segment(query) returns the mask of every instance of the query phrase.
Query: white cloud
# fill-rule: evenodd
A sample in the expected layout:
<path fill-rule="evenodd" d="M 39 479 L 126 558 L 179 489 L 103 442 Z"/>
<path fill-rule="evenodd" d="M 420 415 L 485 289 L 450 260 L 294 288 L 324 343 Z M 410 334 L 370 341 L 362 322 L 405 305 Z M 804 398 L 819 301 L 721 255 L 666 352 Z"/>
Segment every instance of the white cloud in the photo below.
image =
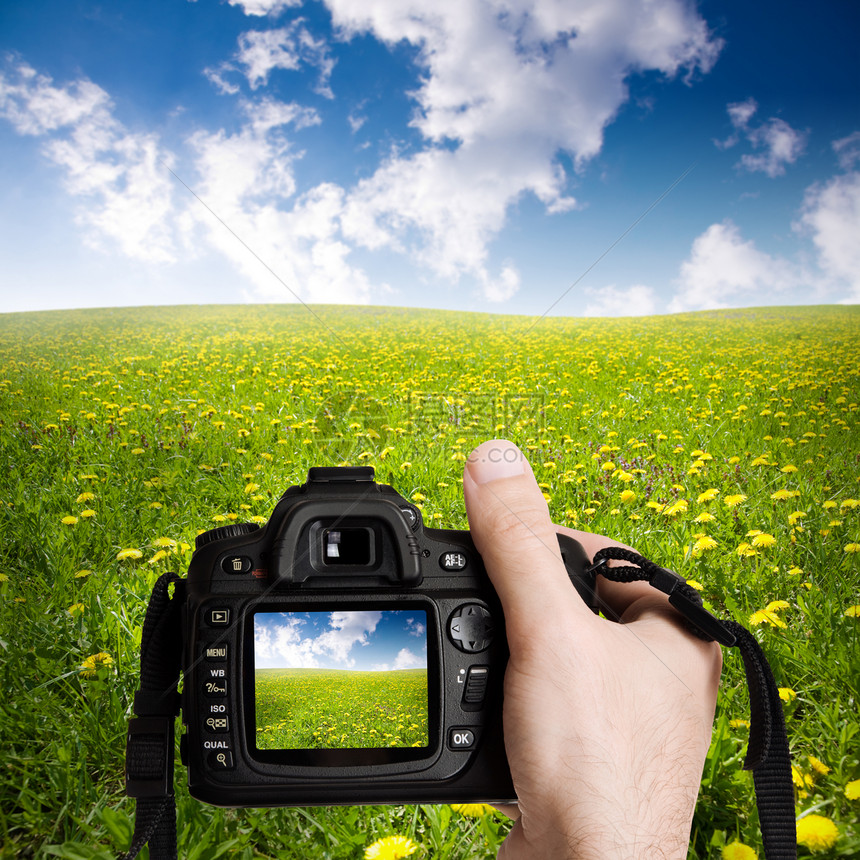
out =
<path fill-rule="evenodd" d="M 282 615 L 280 623 L 274 624 L 270 622 L 265 626 L 255 623 L 254 638 L 254 656 L 257 667 L 273 666 L 281 668 L 316 668 L 321 665 L 313 650 L 313 639 L 301 637 L 301 620 L 294 616 Z"/>
<path fill-rule="evenodd" d="M 282 28 L 242 33 L 238 39 L 238 49 L 232 62 L 224 62 L 213 68 L 206 69 L 204 73 L 222 94 L 236 94 L 240 88 L 227 78 L 241 66 L 251 90 L 267 85 L 270 73 L 277 69 L 298 71 L 303 64 L 316 68 L 319 72 L 319 79 L 314 91 L 328 98 L 334 98 L 329 83 L 334 61 L 324 40 L 315 38 L 308 30 L 300 17 Z"/>
<path fill-rule="evenodd" d="M 249 283 L 248 297 L 281 300 L 292 298 L 266 267 L 270 268 L 305 300 L 363 302 L 388 287 L 374 284 L 351 262 L 354 248 L 402 252 L 415 265 L 452 282 L 468 276 L 488 302 L 505 302 L 520 289 L 520 277 L 513 263 L 491 263 L 490 249 L 514 205 L 527 194 L 538 198 L 549 214 L 567 212 L 577 205 L 558 155 L 564 151 L 579 170 L 602 149 L 604 131 L 628 97 L 627 77 L 652 70 L 671 77 L 709 71 L 721 48 L 689 0 L 581 0 L 410 0 L 370 4 L 360 0 L 326 0 L 339 39 L 369 34 L 392 46 L 406 42 L 415 48 L 421 79 L 411 96 L 417 108 L 411 121 L 421 140 L 406 154 L 395 151 L 372 174 L 348 188 L 326 182 L 301 190 L 294 171 L 301 156 L 293 132 L 321 120 L 313 110 L 264 98 L 238 103 L 248 114 L 237 130 L 200 129 L 187 140 L 195 168 L 182 176 L 230 229 L 252 248 L 258 259 L 195 201 L 172 195 L 173 181 L 159 163 L 174 164 L 154 135 L 133 135 L 113 118 L 109 95 L 86 79 L 59 88 L 22 66 L 17 85 L 28 97 L 0 88 L 0 109 L 21 133 L 49 136 L 46 154 L 63 167 L 71 193 L 88 198 L 80 217 L 90 241 L 110 240 L 135 259 L 172 261 L 179 236 L 192 248 L 198 235 L 232 262 Z M 319 71 L 318 88 L 326 94 L 333 60 L 327 47 L 299 18 L 283 27 L 244 33 L 233 58 L 206 73 L 221 93 L 237 95 L 240 70 L 251 88 L 264 89 L 272 71 L 309 65 Z M 249 16 L 276 15 L 298 3 L 292 0 L 230 0 Z"/>
<path fill-rule="evenodd" d="M 833 142 L 832 147 L 837 155 L 840 167 L 844 170 L 852 170 L 856 161 L 860 160 L 860 131 L 856 131 L 846 137 Z"/>
<path fill-rule="evenodd" d="M 285 10 L 289 8 L 297 7 L 302 5 L 303 0 L 228 0 L 229 5 L 241 7 L 245 15 L 262 17 L 267 16 L 275 17 Z"/>
<path fill-rule="evenodd" d="M 829 291 L 848 291 L 841 300 L 850 303 L 860 302 L 860 209 L 860 172 L 851 172 L 835 177 L 823 185 L 817 184 L 807 189 L 800 217 L 799 226 L 810 234 L 818 254 L 818 262 L 827 279 L 826 286 Z"/>
<path fill-rule="evenodd" d="M 359 0 L 327 0 L 335 25 L 345 37 L 368 32 L 392 46 L 405 40 L 419 49 L 419 62 L 426 73 L 414 96 L 419 108 L 412 122 L 427 144 L 418 154 L 393 157 L 350 193 L 342 223 L 347 239 L 367 247 L 406 250 L 422 265 L 451 281 L 466 273 L 475 277 L 489 301 L 503 300 L 512 296 L 516 282 L 511 269 L 496 278 L 487 272 L 488 246 L 504 224 L 509 207 L 527 192 L 539 197 L 550 213 L 569 210 L 576 203 L 566 192 L 567 177 L 555 158 L 564 149 L 580 167 L 601 150 L 604 130 L 628 96 L 624 78 L 639 71 L 656 70 L 667 76 L 711 68 L 721 47 L 692 6 L 679 0 L 660 0 L 646 5 L 634 0 L 593 0 L 574 4 L 543 0 L 470 0 L 410 0 L 387 4 L 368 4 Z"/>
<path fill-rule="evenodd" d="M 274 622 L 267 617 L 265 624 L 255 623 L 254 641 L 255 659 L 258 666 L 276 666 L 286 668 L 314 668 L 335 663 L 338 667 L 346 669 L 354 667 L 356 662 L 350 653 L 354 646 L 367 646 L 382 616 L 380 611 L 336 611 L 329 613 L 327 629 L 313 636 L 305 635 L 312 629 L 302 617 L 289 613 L 282 614 L 278 621 Z"/>
<path fill-rule="evenodd" d="M 345 669 L 355 666 L 355 659 L 348 656 L 355 645 L 364 646 L 368 644 L 370 635 L 374 632 L 382 616 L 381 611 L 352 611 L 332 611 L 329 616 L 329 629 L 317 636 L 312 642 L 312 653 L 326 656 Z"/>
<path fill-rule="evenodd" d="M 100 249 L 113 244 L 132 259 L 150 262 L 172 262 L 176 259 L 170 216 L 174 206 L 172 181 L 164 165 L 172 166 L 174 158 L 161 147 L 157 136 L 144 133 L 132 133 L 113 117 L 110 99 L 105 91 L 86 79 L 55 87 L 51 78 L 37 73 L 27 64 L 19 63 L 10 76 L 0 73 L 0 115 L 9 120 L 20 134 L 47 137 L 41 151 L 63 171 L 64 184 L 69 194 L 86 200 L 77 213 L 77 221 L 84 229 L 87 243 Z"/>
<path fill-rule="evenodd" d="M 757 126 L 753 127 L 750 123 L 758 108 L 756 101 L 750 98 L 743 102 L 729 104 L 726 108 L 735 131 L 726 141 L 715 141 L 717 146 L 724 149 L 736 145 L 742 136 L 757 150 L 763 150 L 755 154 L 743 154 L 737 166 L 752 172 L 762 172 L 771 178 L 784 175 L 786 166 L 795 162 L 804 151 L 809 133 L 796 131 L 786 122 L 779 118 L 771 118 Z"/>
<path fill-rule="evenodd" d="M 307 302 L 367 303 L 373 291 L 366 274 L 349 263 L 351 249 L 340 237 L 339 224 L 344 205 L 344 190 L 333 183 L 323 183 L 298 196 L 292 162 L 301 156 L 293 150 L 283 126 L 302 126 L 316 121 L 316 115 L 298 106 L 269 102 L 268 107 L 255 102 L 246 104 L 247 122 L 232 136 L 223 131 L 197 133 L 188 141 L 196 154 L 197 191 L 218 218 L 218 222 L 200 206 L 189 210 L 189 218 L 200 228 L 211 247 L 229 259 L 252 286 L 245 296 L 250 300 L 291 301 L 295 295 Z M 226 225 L 242 242 L 227 233 Z"/>
<path fill-rule="evenodd" d="M 403 648 L 398 653 L 393 664 L 387 663 L 374 664 L 373 671 L 385 671 L 400 670 L 418 668 L 426 668 L 426 658 L 415 654 L 407 648 Z"/>
<path fill-rule="evenodd" d="M 803 274 L 790 262 L 758 250 L 753 242 L 744 240 L 735 224 L 728 220 L 711 226 L 694 241 L 689 258 L 682 263 L 677 284 L 678 290 L 668 306 L 669 313 L 713 309 L 733 306 L 762 303 L 763 298 L 767 298 L 803 283 Z"/>
<path fill-rule="evenodd" d="M 582 315 L 587 317 L 602 316 L 608 317 L 629 316 L 644 316 L 653 314 L 657 312 L 657 297 L 653 289 L 644 285 L 635 285 L 625 289 L 619 289 L 613 285 L 600 288 L 585 288 L 584 294 L 592 299 L 587 303 Z"/>

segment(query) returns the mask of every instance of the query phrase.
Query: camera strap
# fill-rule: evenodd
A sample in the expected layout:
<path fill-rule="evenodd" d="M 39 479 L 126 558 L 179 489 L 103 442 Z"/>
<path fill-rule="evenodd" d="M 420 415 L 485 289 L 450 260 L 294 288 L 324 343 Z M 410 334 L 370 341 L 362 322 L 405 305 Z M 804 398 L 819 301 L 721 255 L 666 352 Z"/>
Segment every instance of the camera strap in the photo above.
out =
<path fill-rule="evenodd" d="M 135 827 L 131 845 L 121 860 L 133 860 L 148 842 L 150 860 L 175 860 L 177 853 L 175 796 L 173 792 L 174 744 L 175 719 L 179 712 L 178 686 L 182 654 L 182 612 L 185 601 L 185 580 L 172 573 L 164 573 L 155 583 L 144 620 L 141 644 L 140 687 L 135 696 L 133 708 L 135 715 L 129 722 L 126 751 L 126 794 L 136 799 Z M 171 584 L 175 588 L 172 598 L 169 591 Z"/>
<path fill-rule="evenodd" d="M 589 572 L 617 582 L 645 581 L 667 595 L 670 603 L 684 617 L 695 636 L 741 650 L 750 697 L 751 719 L 749 743 L 744 768 L 752 771 L 766 860 L 796 860 L 796 832 L 791 764 L 786 728 L 777 686 L 765 655 L 754 636 L 735 621 L 721 621 L 704 609 L 700 595 L 683 578 L 628 550 L 611 546 L 596 552 Z M 185 581 L 173 573 L 165 573 L 155 582 L 142 629 L 140 683 L 133 705 L 135 716 L 129 722 L 126 752 L 126 792 L 136 800 L 135 828 L 131 846 L 120 860 L 133 860 L 148 842 L 151 860 L 173 860 L 177 857 L 176 810 L 173 783 L 175 719 L 179 712 L 178 686 L 182 653 L 181 615 L 185 601 Z M 629 566 L 609 567 L 609 560 L 624 561 Z"/>
<path fill-rule="evenodd" d="M 700 595 L 682 577 L 653 563 L 637 553 L 619 547 L 608 547 L 596 552 L 590 572 L 618 582 L 644 581 L 668 595 L 669 602 L 684 618 L 693 633 L 706 641 L 716 641 L 726 647 L 738 647 L 743 660 L 750 699 L 751 716 L 749 742 L 743 769 L 752 770 L 761 831 L 766 860 L 796 860 L 797 852 L 794 795 L 789 747 L 784 717 L 777 686 L 765 655 L 755 637 L 741 625 L 733 621 L 721 621 L 704 609 Z M 609 560 L 624 561 L 633 566 L 609 567 Z"/>

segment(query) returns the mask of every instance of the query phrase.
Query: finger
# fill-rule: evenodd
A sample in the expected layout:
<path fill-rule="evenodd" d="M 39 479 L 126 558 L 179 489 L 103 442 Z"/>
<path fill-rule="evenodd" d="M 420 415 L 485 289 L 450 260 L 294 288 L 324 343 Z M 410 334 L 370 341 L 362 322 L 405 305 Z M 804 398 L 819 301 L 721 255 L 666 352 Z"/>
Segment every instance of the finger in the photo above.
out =
<path fill-rule="evenodd" d="M 533 633 L 546 619 L 548 606 L 579 605 L 584 614 L 590 615 L 570 584 L 559 550 L 556 528 L 551 521 L 545 500 L 525 457 L 511 442 L 493 439 L 478 446 L 468 459 L 464 472 L 464 492 L 471 533 L 505 612 L 509 641 L 514 642 Z"/>
<path fill-rule="evenodd" d="M 508 818 L 515 821 L 521 816 L 521 814 L 518 804 L 490 804 L 494 809 L 504 815 Z"/>

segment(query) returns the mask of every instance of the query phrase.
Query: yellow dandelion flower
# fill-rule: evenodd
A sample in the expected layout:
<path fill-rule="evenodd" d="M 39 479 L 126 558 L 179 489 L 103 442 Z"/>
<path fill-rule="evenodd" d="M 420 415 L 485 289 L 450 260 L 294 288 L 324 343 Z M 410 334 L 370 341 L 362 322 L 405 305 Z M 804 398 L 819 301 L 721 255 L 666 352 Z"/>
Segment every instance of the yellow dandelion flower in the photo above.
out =
<path fill-rule="evenodd" d="M 701 493 L 697 498 L 697 503 L 700 504 L 706 503 L 714 500 L 718 496 L 720 491 L 715 488 L 711 488 Z"/>
<path fill-rule="evenodd" d="M 759 547 L 766 548 L 772 546 L 776 543 L 776 538 L 772 535 L 765 533 L 756 534 L 752 539 L 752 545 L 755 547 Z"/>
<path fill-rule="evenodd" d="M 724 497 L 723 502 L 728 507 L 734 507 L 744 502 L 748 497 L 744 494 L 732 494 Z"/>
<path fill-rule="evenodd" d="M 860 543 L 848 543 L 844 548 L 844 552 L 847 553 L 852 554 L 860 552 Z"/>
<path fill-rule="evenodd" d="M 750 557 L 757 556 L 758 554 L 757 550 L 753 548 L 750 544 L 746 542 L 742 542 L 737 548 L 736 552 L 739 557 Z"/>
<path fill-rule="evenodd" d="M 688 510 L 688 502 L 684 499 L 680 499 L 669 506 L 662 510 L 662 514 L 667 517 L 673 517 Z"/>
<path fill-rule="evenodd" d="M 455 811 L 467 817 L 479 818 L 494 811 L 493 807 L 487 804 L 478 804 L 452 804 L 451 808 Z"/>
<path fill-rule="evenodd" d="M 848 617 L 860 617 L 860 605 L 854 605 L 846 608 L 844 615 Z"/>
<path fill-rule="evenodd" d="M 71 526 L 76 524 L 78 521 L 78 517 L 69 515 L 70 516 L 63 517 L 61 521 L 63 524 Z"/>
<path fill-rule="evenodd" d="M 687 580 L 687 585 L 688 585 L 698 591 L 704 591 L 704 586 L 696 580 L 691 579 Z"/>
<path fill-rule="evenodd" d="M 74 603 L 68 607 L 68 612 L 73 616 L 82 614 L 85 610 L 84 604 L 80 603 Z"/>
<path fill-rule="evenodd" d="M 75 578 L 84 578 L 92 574 L 92 571 L 88 569 L 82 569 L 77 571 L 74 575 Z"/>
<path fill-rule="evenodd" d="M 814 781 L 812 775 L 802 771 L 794 765 L 791 766 L 792 779 L 793 783 L 797 788 L 802 790 L 813 787 Z"/>
<path fill-rule="evenodd" d="M 798 471 L 797 467 L 791 464 L 788 464 L 781 468 L 781 472 L 788 474 L 793 473 Z"/>
<path fill-rule="evenodd" d="M 839 506 L 840 510 L 847 509 L 855 509 L 860 507 L 860 500 L 851 498 L 842 501 Z"/>
<path fill-rule="evenodd" d="M 153 543 L 154 546 L 162 548 L 174 548 L 177 546 L 177 542 L 173 539 L 166 537 L 159 537 L 154 540 Z"/>
<path fill-rule="evenodd" d="M 92 501 L 95 497 L 92 492 L 84 492 L 79 495 L 76 500 L 77 503 L 83 503 L 88 501 Z"/>
<path fill-rule="evenodd" d="M 693 519 L 695 523 L 702 524 L 715 521 L 716 519 L 715 515 L 714 515 L 709 512 L 703 512 Z"/>
<path fill-rule="evenodd" d="M 797 843 L 805 846 L 814 852 L 827 850 L 835 844 L 839 836 L 838 826 L 831 820 L 821 815 L 810 814 L 797 821 Z"/>
<path fill-rule="evenodd" d="M 622 503 L 629 504 L 635 501 L 637 497 L 635 492 L 628 489 L 621 492 L 620 497 Z"/>
<path fill-rule="evenodd" d="M 849 800 L 855 800 L 860 799 L 860 779 L 849 782 L 845 787 L 844 793 Z"/>
<path fill-rule="evenodd" d="M 822 775 L 826 775 L 831 772 L 831 768 L 815 757 L 809 754 L 808 758 L 810 765 L 815 773 Z"/>
<path fill-rule="evenodd" d="M 777 501 L 786 500 L 795 497 L 795 491 L 790 490 L 783 488 L 771 494 L 770 499 Z"/>
<path fill-rule="evenodd" d="M 80 668 L 81 676 L 88 678 L 92 678 L 96 677 L 98 668 L 109 667 L 114 663 L 112 656 L 106 652 L 101 652 L 91 655 L 85 658 Z"/>
<path fill-rule="evenodd" d="M 734 842 L 724 846 L 721 851 L 721 860 L 757 860 L 758 856 L 755 850 L 741 842 Z"/>
<path fill-rule="evenodd" d="M 801 519 L 808 515 L 803 511 L 793 511 L 788 517 L 788 521 L 790 525 L 794 526 Z"/>
<path fill-rule="evenodd" d="M 790 608 L 791 604 L 784 600 L 777 600 L 769 603 L 766 608 L 766 611 L 771 612 L 777 611 Z"/>
<path fill-rule="evenodd" d="M 766 610 L 758 610 L 749 617 L 749 623 L 752 627 L 763 623 L 767 623 L 774 627 L 785 628 L 788 626 L 775 612 Z"/>
<path fill-rule="evenodd" d="M 86 509 L 81 511 L 80 516 L 85 519 L 95 518 L 96 512 L 91 509 Z"/>
<path fill-rule="evenodd" d="M 707 551 L 715 549 L 718 545 L 717 541 L 711 537 L 703 534 L 702 536 L 698 537 L 693 546 L 692 553 L 693 556 L 698 556 Z"/>
<path fill-rule="evenodd" d="M 420 847 L 407 837 L 400 835 L 392 835 L 378 840 L 366 848 L 364 854 L 365 860 L 396 860 L 410 856 Z"/>
<path fill-rule="evenodd" d="M 139 549 L 133 548 L 127 548 L 122 550 L 117 554 L 116 559 L 119 560 L 134 559 L 134 560 L 142 558 L 143 553 Z"/>
<path fill-rule="evenodd" d="M 788 703 L 796 699 L 797 694 L 792 688 L 778 687 L 778 693 L 781 700 Z"/>

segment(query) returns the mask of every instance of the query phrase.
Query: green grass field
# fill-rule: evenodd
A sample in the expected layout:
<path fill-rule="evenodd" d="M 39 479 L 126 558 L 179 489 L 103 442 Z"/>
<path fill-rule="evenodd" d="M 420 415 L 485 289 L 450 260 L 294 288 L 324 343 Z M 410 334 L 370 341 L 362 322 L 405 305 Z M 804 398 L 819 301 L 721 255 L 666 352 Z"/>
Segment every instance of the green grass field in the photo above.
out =
<path fill-rule="evenodd" d="M 256 669 L 255 674 L 255 694 L 257 747 L 264 750 L 293 749 L 341 749 L 428 746 L 428 694 L 426 669 L 379 671 L 355 671 L 308 669 Z"/>
<path fill-rule="evenodd" d="M 471 447 L 488 437 L 509 437 L 528 453 L 556 522 L 612 535 L 699 584 L 706 605 L 755 629 L 781 687 L 795 765 L 798 816 L 820 815 L 836 828 L 836 840 L 824 836 L 814 857 L 854 857 L 860 853 L 860 715 L 860 482 L 860 307 L 774 308 L 623 320 L 542 319 L 379 308 L 246 306 L 101 310 L 0 315 L 0 740 L 0 857 L 110 858 L 128 845 L 133 805 L 122 792 L 125 727 L 137 681 L 141 625 L 151 584 L 166 569 L 184 574 L 196 534 L 222 522 L 266 520 L 280 494 L 315 465 L 364 464 L 422 507 L 426 524 L 466 528 L 460 480 Z M 498 814 L 431 806 L 232 811 L 205 806 L 189 799 L 178 763 L 176 773 L 181 852 L 187 858 L 362 858 L 365 846 L 386 835 L 403 835 L 419 846 L 413 858 L 493 858 L 508 826 Z M 751 777 L 740 768 L 747 740 L 748 702 L 740 659 L 728 652 L 713 737 L 693 826 L 689 858 L 720 858 L 723 844 L 739 840 L 761 853 Z"/>

